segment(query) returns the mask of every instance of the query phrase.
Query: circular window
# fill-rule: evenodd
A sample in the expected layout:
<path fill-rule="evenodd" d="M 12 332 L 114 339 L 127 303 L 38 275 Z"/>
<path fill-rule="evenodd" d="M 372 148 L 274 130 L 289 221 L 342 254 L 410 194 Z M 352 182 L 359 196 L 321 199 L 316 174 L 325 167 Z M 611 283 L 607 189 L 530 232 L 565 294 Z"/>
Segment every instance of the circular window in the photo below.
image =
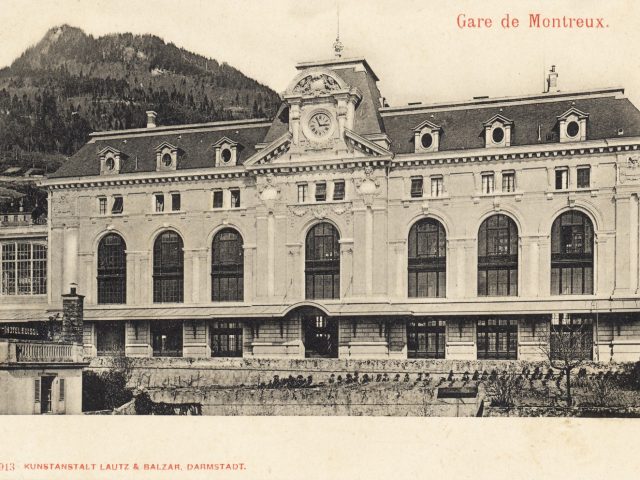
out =
<path fill-rule="evenodd" d="M 171 166 L 173 160 L 171 154 L 167 153 L 165 153 L 162 157 L 162 161 L 165 167 L 166 166 Z"/>
<path fill-rule="evenodd" d="M 498 127 L 493 129 L 492 134 L 492 138 L 494 143 L 501 143 L 504 139 L 504 131 L 502 128 Z"/>
<path fill-rule="evenodd" d="M 567 135 L 570 137 L 575 137 L 578 135 L 579 131 L 579 126 L 577 122 L 576 121 L 572 121 L 570 122 L 569 122 L 566 128 Z"/>
<path fill-rule="evenodd" d="M 231 159 L 231 153 L 230 149 L 223 149 L 221 153 L 221 158 L 223 163 L 228 163 Z"/>
<path fill-rule="evenodd" d="M 115 162 L 113 158 L 112 157 L 108 157 L 105 162 L 106 168 L 109 170 L 113 170 L 115 167 Z"/>
<path fill-rule="evenodd" d="M 422 135 L 421 139 L 421 143 L 423 148 L 427 149 L 431 147 L 433 143 L 433 138 L 431 134 L 430 133 L 426 133 Z"/>

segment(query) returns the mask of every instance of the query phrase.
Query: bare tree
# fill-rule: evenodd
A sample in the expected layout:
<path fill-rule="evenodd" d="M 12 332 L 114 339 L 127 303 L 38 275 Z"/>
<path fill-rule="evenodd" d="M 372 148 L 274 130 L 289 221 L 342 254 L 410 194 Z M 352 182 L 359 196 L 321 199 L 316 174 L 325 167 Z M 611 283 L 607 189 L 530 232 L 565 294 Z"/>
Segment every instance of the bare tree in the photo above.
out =
<path fill-rule="evenodd" d="M 570 320 L 565 323 L 561 321 L 558 323 L 551 322 L 549 333 L 549 341 L 543 343 L 540 347 L 544 353 L 550 364 L 555 369 L 560 370 L 565 377 L 566 387 L 566 392 L 565 399 L 568 406 L 572 406 L 573 402 L 571 386 L 571 378 L 572 372 L 586 362 L 592 360 L 593 336 L 592 326 L 590 322 L 576 321 L 575 323 Z"/>

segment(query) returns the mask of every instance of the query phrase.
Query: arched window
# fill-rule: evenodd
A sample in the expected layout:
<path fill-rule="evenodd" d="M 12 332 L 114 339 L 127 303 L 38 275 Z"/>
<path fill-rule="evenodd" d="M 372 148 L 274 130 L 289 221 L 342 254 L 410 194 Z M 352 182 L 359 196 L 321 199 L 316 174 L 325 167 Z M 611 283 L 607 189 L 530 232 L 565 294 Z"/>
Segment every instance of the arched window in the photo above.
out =
<path fill-rule="evenodd" d="M 153 273 L 153 301 L 157 303 L 175 303 L 183 302 L 184 295 L 183 290 L 184 265 L 183 244 L 181 237 L 175 231 L 166 231 L 159 235 L 154 244 Z"/>
<path fill-rule="evenodd" d="M 517 296 L 518 284 L 518 231 L 515 222 L 508 216 L 501 214 L 496 214 L 486 219 L 480 226 L 478 238 L 478 296 Z"/>
<path fill-rule="evenodd" d="M 551 293 L 556 295 L 589 294 L 593 294 L 593 255 L 594 231 L 592 222 L 584 213 L 577 211 L 568 211 L 559 216 L 552 225 L 551 238 Z"/>
<path fill-rule="evenodd" d="M 101 239 L 98 248 L 98 266 L 97 271 L 98 293 L 98 304 L 126 304 L 126 245 L 124 240 L 117 234 L 110 233 Z"/>
<path fill-rule="evenodd" d="M 318 224 L 311 228 L 306 237 L 305 262 L 305 290 L 307 299 L 340 298 L 340 255 L 339 236 L 335 227 L 329 223 L 324 222 Z"/>
<path fill-rule="evenodd" d="M 238 232 L 230 228 L 225 228 L 216 234 L 213 240 L 212 247 L 212 301 L 243 301 L 243 245 L 242 238 Z"/>
<path fill-rule="evenodd" d="M 413 225 L 409 233 L 408 248 L 408 297 L 444 297 L 446 293 L 446 235 L 442 224 L 436 220 L 428 218 L 419 221 Z"/>

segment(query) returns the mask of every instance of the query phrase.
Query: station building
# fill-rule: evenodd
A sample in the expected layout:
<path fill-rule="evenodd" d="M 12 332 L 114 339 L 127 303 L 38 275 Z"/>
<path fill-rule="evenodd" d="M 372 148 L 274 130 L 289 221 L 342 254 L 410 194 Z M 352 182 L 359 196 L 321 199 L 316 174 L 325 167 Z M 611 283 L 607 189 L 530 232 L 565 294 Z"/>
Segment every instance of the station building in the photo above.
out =
<path fill-rule="evenodd" d="M 299 64 L 275 118 L 168 126 L 149 111 L 147 128 L 93 133 L 85 146 L 44 183 L 49 190 L 47 299 L 50 310 L 61 309 L 62 296 L 73 283 L 84 297 L 84 348 L 87 355 L 216 357 L 526 359 L 543 359 L 551 324 L 561 324 L 569 336 L 576 328 L 588 329 L 590 356 L 599 361 L 640 360 L 640 205 L 640 113 L 618 87 L 576 92 L 558 91 L 556 71 L 549 72 L 547 92 L 510 98 L 477 98 L 470 101 L 388 107 L 377 87 L 378 78 L 364 58 L 339 59 Z"/>

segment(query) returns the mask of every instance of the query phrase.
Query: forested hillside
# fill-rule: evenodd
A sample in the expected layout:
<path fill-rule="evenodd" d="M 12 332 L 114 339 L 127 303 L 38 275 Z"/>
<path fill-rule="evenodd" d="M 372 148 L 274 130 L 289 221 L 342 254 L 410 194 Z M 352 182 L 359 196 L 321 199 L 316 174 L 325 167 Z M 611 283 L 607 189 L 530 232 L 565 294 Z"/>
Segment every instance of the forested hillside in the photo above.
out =
<path fill-rule="evenodd" d="M 275 92 L 228 65 L 187 51 L 152 35 L 113 34 L 95 38 L 76 28 L 65 25 L 51 29 L 38 44 L 28 49 L 8 67 L 0 70 L 0 163 L 5 164 L 26 164 L 42 167 L 49 171 L 56 168 L 65 156 L 73 154 L 86 140 L 90 131 L 143 127 L 146 121 L 145 110 L 156 110 L 161 125 L 272 116 L 280 100 Z"/>

